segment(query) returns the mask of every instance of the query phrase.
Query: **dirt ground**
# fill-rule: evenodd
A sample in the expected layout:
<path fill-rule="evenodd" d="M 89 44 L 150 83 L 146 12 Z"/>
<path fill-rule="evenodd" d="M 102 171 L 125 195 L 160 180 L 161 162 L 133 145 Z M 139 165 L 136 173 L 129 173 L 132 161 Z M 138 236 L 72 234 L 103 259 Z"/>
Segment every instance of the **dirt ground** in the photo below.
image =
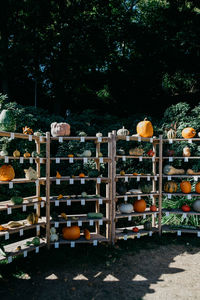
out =
<path fill-rule="evenodd" d="M 174 243 L 159 245 L 155 242 L 152 243 L 148 241 L 145 245 L 145 249 L 140 249 L 138 241 L 128 241 L 128 247 L 124 242 L 120 244 L 120 242 L 114 250 L 107 249 L 105 246 L 98 250 L 77 248 L 75 252 L 67 252 L 61 249 L 57 250 L 52 250 L 49 254 L 46 250 L 37 256 L 35 255 L 30 259 L 21 259 L 15 263 L 3 268 L 1 273 L 0 288 L 0 299 L 46 299 L 81 299 L 98 300 L 107 299 L 111 300 L 126 299 L 162 300 L 169 299 L 171 300 L 176 299 L 200 299 L 200 290 L 199 286 L 200 278 L 200 245 L 191 245 L 190 241 L 186 242 L 178 243 L 174 239 Z"/>

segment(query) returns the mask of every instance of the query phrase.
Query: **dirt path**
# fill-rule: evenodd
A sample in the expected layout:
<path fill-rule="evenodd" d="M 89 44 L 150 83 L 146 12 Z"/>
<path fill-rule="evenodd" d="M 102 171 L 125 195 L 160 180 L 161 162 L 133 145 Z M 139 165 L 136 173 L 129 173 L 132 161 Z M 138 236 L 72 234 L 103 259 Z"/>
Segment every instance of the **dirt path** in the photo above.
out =
<path fill-rule="evenodd" d="M 67 261 L 66 256 L 60 257 L 59 262 L 53 259 L 55 251 L 47 258 L 42 257 L 39 261 L 35 258 L 34 262 L 27 261 L 25 266 L 21 266 L 25 273 L 20 276 L 19 265 L 16 268 L 15 273 L 19 272 L 15 277 L 1 280 L 0 290 L 0 299 L 43 299 L 47 300 L 54 299 L 90 299 L 100 300 L 105 299 L 113 300 L 124 299 L 164 300 L 182 299 L 200 299 L 200 291 L 199 287 L 200 277 L 200 256 L 199 247 L 192 247 L 189 245 L 177 245 L 173 244 L 164 246 L 155 247 L 155 249 L 146 249 L 133 253 L 134 246 L 134 242 L 127 248 L 123 249 L 123 252 L 117 255 L 106 253 L 105 256 L 101 253 L 96 253 L 96 262 L 87 254 L 84 260 L 76 258 L 76 264 L 70 257 L 71 262 Z M 77 250 L 76 255 L 84 255 L 81 251 Z"/>

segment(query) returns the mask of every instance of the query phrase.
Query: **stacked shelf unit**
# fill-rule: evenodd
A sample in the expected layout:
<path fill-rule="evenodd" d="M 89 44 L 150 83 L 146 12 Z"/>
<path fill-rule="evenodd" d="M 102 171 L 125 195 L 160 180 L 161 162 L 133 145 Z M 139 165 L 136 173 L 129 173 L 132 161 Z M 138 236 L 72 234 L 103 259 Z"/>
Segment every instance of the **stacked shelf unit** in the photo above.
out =
<path fill-rule="evenodd" d="M 160 139 L 156 138 L 143 138 L 135 136 L 116 136 L 116 132 L 114 130 L 113 134 L 114 138 L 113 153 L 114 157 L 114 161 L 113 172 L 115 175 L 113 182 L 113 202 L 112 239 L 113 244 L 119 239 L 127 240 L 129 238 L 140 238 L 140 236 L 148 234 L 150 236 L 155 232 L 159 232 L 161 235 L 161 209 L 162 187 L 162 164 L 161 160 L 162 154 L 162 138 L 160 135 Z M 132 159 L 142 163 L 143 160 L 147 160 L 152 163 L 152 172 L 149 174 L 139 174 L 135 175 L 131 174 L 122 174 L 124 175 L 117 174 L 117 163 L 120 159 L 125 162 L 128 159 Z M 117 155 L 117 141 L 124 141 L 124 143 L 136 142 L 140 145 L 143 143 L 151 143 L 153 152 L 154 152 L 153 157 L 145 156 L 121 155 Z M 148 208 L 143 212 L 132 212 L 128 214 L 120 213 L 117 206 L 121 201 L 127 202 L 141 199 L 146 199 L 146 197 L 150 197 L 151 204 L 157 205 L 158 209 L 156 212 L 152 212 Z M 126 193 L 122 195 L 117 192 L 117 184 L 120 180 L 124 180 L 124 183 L 128 183 L 130 179 L 134 179 L 139 184 L 141 179 L 144 179 L 152 183 L 152 191 L 149 193 Z M 132 230 L 133 226 L 132 221 L 138 217 L 142 217 L 144 220 L 147 217 L 151 217 L 152 225 L 152 229 L 149 231 L 145 230 L 143 225 L 136 225 L 140 232 L 133 232 Z M 119 220 L 126 219 L 126 225 L 129 221 L 128 225 L 121 227 L 121 228 L 117 226 Z"/>
<path fill-rule="evenodd" d="M 200 179 L 200 175 L 191 175 L 187 174 L 179 175 L 168 175 L 162 174 L 163 182 L 163 188 L 162 197 L 165 197 L 169 199 L 173 199 L 175 201 L 180 197 L 184 197 L 190 200 L 195 200 L 200 198 L 200 194 L 193 192 L 186 194 L 180 191 L 173 193 L 166 193 L 164 190 L 164 182 L 172 180 L 191 180 L 191 183 L 197 183 Z M 200 229 L 177 228 L 166 225 L 162 225 L 162 232 L 176 232 L 179 237 L 183 233 L 190 233 L 197 234 L 198 237 L 200 237 Z M 183 162 L 188 163 L 189 161 L 198 160 L 200 159 L 200 156 L 191 156 L 187 157 L 181 156 L 163 156 L 163 165 L 168 164 L 173 164 L 173 162 L 178 160 L 182 163 Z M 171 210 L 162 208 L 162 215 L 169 216 L 170 214 L 179 215 L 186 219 L 187 217 L 194 216 L 200 216 L 200 212 L 193 211 L 185 212 L 181 209 L 173 209 Z M 167 145 L 171 145 L 174 143 L 185 143 L 187 142 L 189 146 L 193 143 L 200 143 L 200 138 L 185 139 L 181 138 L 176 138 L 172 139 L 163 139 L 163 152 Z"/>
<path fill-rule="evenodd" d="M 4 249 L 6 253 L 6 257 L 0 254 L 0 260 L 8 259 L 8 262 L 11 262 L 14 256 L 21 254 L 26 257 L 29 251 L 34 251 L 38 253 L 40 248 L 46 245 L 46 235 L 42 232 L 46 225 L 46 219 L 45 214 L 41 217 L 41 208 L 45 207 L 46 199 L 40 196 L 40 186 L 45 184 L 45 178 L 41 178 L 41 164 L 45 164 L 46 158 L 41 158 L 24 157 L 22 153 L 20 157 L 8 156 L 0 156 L 0 163 L 10 163 L 17 162 L 24 166 L 23 164 L 28 164 L 33 165 L 37 172 L 38 178 L 37 180 L 29 180 L 25 178 L 16 178 L 11 181 L 0 181 L 0 187 L 7 186 L 11 191 L 15 184 L 23 184 L 25 188 L 29 184 L 35 184 L 35 188 L 36 192 L 35 195 L 29 196 L 23 198 L 23 203 L 17 205 L 13 204 L 11 200 L 1 201 L 0 204 L 0 211 L 1 217 L 6 217 L 6 214 L 12 218 L 13 214 L 13 211 L 20 210 L 26 215 L 28 215 L 27 209 L 31 212 L 36 212 L 39 217 L 37 224 L 29 224 L 26 219 L 18 221 L 23 225 L 16 228 L 10 228 L 5 231 L 0 231 L 0 235 L 1 245 L 4 245 Z M 45 143 L 46 137 L 36 137 L 36 136 L 17 133 L 0 132 L 0 137 L 6 137 L 11 140 L 18 139 L 16 140 L 22 139 L 30 142 L 35 143 L 35 147 L 37 153 L 40 154 L 40 147 L 42 143 Z M 40 237 L 40 245 L 36 246 L 32 245 L 27 246 L 27 242 L 31 242 L 35 236 Z M 21 239 L 16 242 L 9 243 L 11 235 L 15 237 L 15 240 Z M 7 223 L 5 224 L 0 224 L 4 227 L 7 227 Z M 27 238 L 28 234 L 30 236 Z"/>
<path fill-rule="evenodd" d="M 112 159 L 111 154 L 111 136 L 105 137 L 90 137 L 86 136 L 80 137 L 50 137 L 48 133 L 46 147 L 47 151 L 46 156 L 48 161 L 46 178 L 47 182 L 46 196 L 47 200 L 47 243 L 48 247 L 53 246 L 57 249 L 60 244 L 68 244 L 72 247 L 75 247 L 75 244 L 84 243 L 89 243 L 95 246 L 99 243 L 104 242 L 109 242 L 111 239 L 111 208 L 112 204 L 111 191 L 111 163 Z M 80 161 L 83 165 L 90 161 L 95 162 L 96 168 L 99 172 L 100 170 L 101 164 L 107 164 L 107 177 L 91 177 L 85 176 L 83 179 L 78 176 L 63 176 L 60 178 L 52 177 L 50 163 L 54 162 L 58 167 L 61 162 L 65 164 L 75 164 Z M 69 157 L 51 157 L 50 142 L 52 145 L 56 141 L 60 143 L 67 143 L 70 141 L 77 141 L 81 144 L 89 142 L 95 143 L 96 147 L 96 156 L 88 157 L 79 156 Z M 81 230 L 81 238 L 75 241 L 73 241 L 62 239 L 61 228 L 64 227 L 70 227 L 73 225 L 78 225 Z M 62 185 L 63 183 L 67 183 L 65 193 L 62 198 L 58 200 L 58 195 L 51 195 L 50 184 Z M 94 191 L 92 195 L 83 196 L 82 193 L 77 194 L 75 184 L 79 184 L 84 190 L 85 184 L 89 182 L 92 186 L 93 184 Z M 58 241 L 51 242 L 50 237 L 50 231 L 51 227 L 55 227 L 60 233 Z M 60 213 L 56 219 L 52 218 L 52 213 L 57 205 L 57 208 L 61 206 L 60 212 L 62 211 L 67 214 L 67 219 L 62 218 Z M 103 213 L 103 218 L 99 219 L 89 219 L 86 214 L 89 212 Z M 100 156 L 102 143 L 107 145 L 107 157 Z M 90 240 L 85 240 L 83 233 L 83 228 L 89 229 L 91 236 Z M 74 194 L 68 193 L 69 186 L 72 189 Z M 105 184 L 103 192 L 100 185 Z M 65 173 L 64 169 L 62 167 L 62 173 Z M 78 209 L 74 208 L 78 205 Z"/>

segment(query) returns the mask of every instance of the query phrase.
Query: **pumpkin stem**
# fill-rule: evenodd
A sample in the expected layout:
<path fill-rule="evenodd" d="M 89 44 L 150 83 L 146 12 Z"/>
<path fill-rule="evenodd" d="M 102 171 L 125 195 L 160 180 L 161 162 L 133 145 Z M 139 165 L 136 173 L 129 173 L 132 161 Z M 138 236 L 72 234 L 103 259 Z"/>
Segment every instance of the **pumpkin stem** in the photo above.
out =
<path fill-rule="evenodd" d="M 144 121 L 147 121 L 147 117 L 146 118 L 145 116 Z"/>

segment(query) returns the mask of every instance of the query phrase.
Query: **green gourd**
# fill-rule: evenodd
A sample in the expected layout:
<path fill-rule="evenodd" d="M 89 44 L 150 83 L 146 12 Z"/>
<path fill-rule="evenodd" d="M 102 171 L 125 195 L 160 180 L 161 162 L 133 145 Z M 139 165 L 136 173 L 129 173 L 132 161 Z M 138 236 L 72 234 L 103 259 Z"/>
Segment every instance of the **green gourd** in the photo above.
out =
<path fill-rule="evenodd" d="M 88 219 L 102 219 L 103 218 L 103 214 L 101 213 L 95 213 L 91 212 L 93 213 L 88 213 L 87 216 Z"/>
<path fill-rule="evenodd" d="M 142 192 L 142 193 L 146 194 L 151 193 L 152 189 L 152 185 L 148 184 L 145 184 L 140 187 Z"/>
<path fill-rule="evenodd" d="M 144 224 L 144 229 L 148 231 L 151 231 L 152 229 L 152 223 L 150 221 L 146 221 Z"/>
<path fill-rule="evenodd" d="M 11 200 L 14 205 L 19 205 L 23 203 L 23 198 L 22 197 L 14 196 L 10 198 L 12 199 Z"/>

